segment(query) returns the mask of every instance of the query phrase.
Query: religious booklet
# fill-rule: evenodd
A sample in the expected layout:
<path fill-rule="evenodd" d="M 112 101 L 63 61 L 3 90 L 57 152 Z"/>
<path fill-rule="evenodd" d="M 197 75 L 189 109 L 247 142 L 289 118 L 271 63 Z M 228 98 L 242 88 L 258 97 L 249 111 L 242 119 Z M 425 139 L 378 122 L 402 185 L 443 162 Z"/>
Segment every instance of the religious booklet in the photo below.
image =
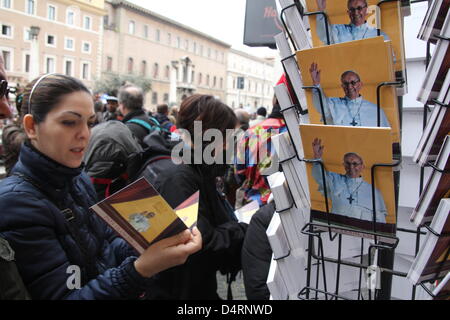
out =
<path fill-rule="evenodd" d="M 303 87 L 303 82 L 298 68 L 296 59 L 293 55 L 290 47 L 287 41 L 285 34 L 283 32 L 278 34 L 274 37 L 282 62 L 284 68 L 286 72 L 288 78 L 291 83 L 293 89 L 291 94 L 296 95 L 295 99 L 296 98 L 300 105 L 301 111 L 307 111 L 307 105 L 305 93 Z M 289 96 L 289 106 L 282 107 L 280 100 L 280 98 L 276 95 L 282 109 L 283 110 L 287 108 L 292 107 L 293 102 Z"/>
<path fill-rule="evenodd" d="M 434 300 L 450 300 L 450 272 L 448 272 L 444 279 L 441 281 L 439 283 L 433 291 Z"/>
<path fill-rule="evenodd" d="M 300 50 L 307 48 L 311 48 L 312 46 L 311 40 L 308 31 L 296 6 L 294 6 L 294 0 L 278 0 L 280 5 L 281 9 L 284 9 L 283 18 L 286 23 L 295 42 L 297 49 Z"/>
<path fill-rule="evenodd" d="M 441 148 L 444 139 L 450 131 L 450 110 L 448 106 L 450 102 L 450 71 L 448 71 L 442 88 L 437 100 L 447 106 L 443 106 L 439 104 L 435 104 L 432 112 L 423 133 L 415 152 L 413 156 L 413 161 L 423 166 L 427 165 L 428 162 L 435 160 Z"/>
<path fill-rule="evenodd" d="M 306 244 L 305 237 L 301 234 L 300 230 L 304 227 L 308 220 L 305 219 L 302 211 L 294 206 L 292 197 L 285 176 L 283 172 L 278 172 L 268 177 L 268 182 L 272 192 L 274 199 L 276 210 L 279 215 L 285 231 L 290 248 L 295 252 L 298 249 L 305 248 Z"/>
<path fill-rule="evenodd" d="M 440 151 L 437 159 L 434 164 L 438 170 L 433 170 L 415 208 L 412 213 L 410 220 L 414 222 L 417 227 L 432 220 L 441 199 L 450 197 L 450 135 L 447 135 Z"/>
<path fill-rule="evenodd" d="M 379 91 L 380 95 L 378 102 L 377 89 L 381 83 L 395 81 L 391 43 L 384 41 L 382 36 L 373 38 L 341 43 L 324 47 L 320 47 L 296 52 L 297 59 L 304 85 L 316 88 L 306 90 L 306 96 L 311 124 L 317 124 L 338 125 L 342 126 L 387 127 L 392 127 L 392 142 L 398 147 L 400 143 L 400 126 L 397 94 L 394 86 L 382 86 Z"/>
<path fill-rule="evenodd" d="M 236 210 L 235 209 L 235 214 L 239 222 L 243 222 L 249 224 L 254 214 L 258 211 L 260 207 L 258 201 L 254 200 L 242 207 Z"/>
<path fill-rule="evenodd" d="M 278 268 L 284 281 L 291 300 L 298 299 L 297 295 L 305 287 L 306 273 L 305 271 L 306 255 L 303 250 L 301 254 L 295 254 L 295 251 L 290 246 L 285 229 L 286 224 L 282 220 L 281 214 L 275 212 L 269 225 L 266 232 L 269 242 L 273 252 L 273 259 L 277 261 Z"/>
<path fill-rule="evenodd" d="M 285 132 L 272 137 L 272 141 L 279 159 L 291 193 L 296 205 L 299 209 L 310 207 L 309 198 L 308 182 L 306 173 L 305 164 L 296 157 L 296 152 L 292 141 L 289 135 L 289 132 Z M 299 156 L 300 158 L 303 154 L 303 150 L 298 150 Z M 309 215 L 304 217 L 305 221 L 309 219 Z"/>
<path fill-rule="evenodd" d="M 179 233 L 188 228 L 191 229 L 196 225 L 198 212 L 199 200 L 199 190 L 183 202 L 177 208 L 172 209 L 166 201 L 144 177 L 142 177 L 109 197 L 91 207 L 92 210 L 97 214 L 114 230 L 139 253 L 144 252 L 146 248 L 155 242 Z"/>
<path fill-rule="evenodd" d="M 305 158 L 309 160 L 322 160 L 323 167 L 317 162 L 307 163 L 307 168 L 311 201 L 311 215 L 313 220 L 336 226 L 347 227 L 342 229 L 332 229 L 333 231 L 360 237 L 373 238 L 371 234 L 363 232 L 375 232 L 383 235 L 383 241 L 392 242 L 396 227 L 396 213 L 393 174 L 393 168 L 386 166 L 375 166 L 374 171 L 374 177 L 372 181 L 371 170 L 372 166 L 380 164 L 392 165 L 391 128 L 331 126 L 308 124 L 301 124 L 300 128 Z"/>
<path fill-rule="evenodd" d="M 437 98 L 440 92 L 443 87 L 443 82 L 450 67 L 450 41 L 443 39 L 439 39 L 436 46 L 426 72 L 425 77 L 420 89 L 417 99 L 424 104 L 429 103 L 434 99 Z M 440 36 L 450 38 L 450 11 L 447 11 L 445 21 Z"/>
<path fill-rule="evenodd" d="M 280 259 L 286 257 L 290 254 L 290 247 L 287 239 L 286 234 L 281 221 L 279 213 L 275 212 L 267 229 L 266 232 L 274 257 L 274 259 Z"/>
<path fill-rule="evenodd" d="M 441 200 L 438 208 L 430 226 L 430 227 L 435 233 L 428 231 L 427 235 L 408 273 L 407 277 L 414 285 L 425 281 L 431 281 L 437 278 L 445 276 L 450 269 L 450 257 L 449 253 L 450 249 L 450 198 L 446 198 Z"/>
<path fill-rule="evenodd" d="M 278 264 L 277 260 L 272 259 L 270 265 L 267 281 L 267 285 L 271 296 L 270 300 L 289 300 L 289 293 L 285 282 L 281 274 Z"/>
<path fill-rule="evenodd" d="M 359 14 L 355 22 L 355 17 L 352 18 L 348 9 L 348 0 L 329 0 L 325 2 L 326 6 L 324 10 L 327 16 L 330 44 L 334 44 L 358 40 L 366 39 L 378 36 L 383 36 L 384 40 L 392 42 L 392 46 L 395 57 L 395 71 L 401 74 L 406 70 L 403 34 L 403 28 L 399 1 L 387 2 L 377 6 L 381 2 L 378 0 L 367 0 L 368 7 L 359 11 Z M 309 15 L 313 47 L 319 47 L 327 44 L 326 22 L 323 15 Z M 316 0 L 305 0 L 307 12 L 313 12 L 320 11 Z"/>
<path fill-rule="evenodd" d="M 425 16 L 418 35 L 418 38 L 427 42 L 429 41 L 435 44 L 439 39 L 435 36 L 440 34 L 446 15 L 449 10 L 450 0 L 434 0 L 429 6 L 427 12 Z"/>

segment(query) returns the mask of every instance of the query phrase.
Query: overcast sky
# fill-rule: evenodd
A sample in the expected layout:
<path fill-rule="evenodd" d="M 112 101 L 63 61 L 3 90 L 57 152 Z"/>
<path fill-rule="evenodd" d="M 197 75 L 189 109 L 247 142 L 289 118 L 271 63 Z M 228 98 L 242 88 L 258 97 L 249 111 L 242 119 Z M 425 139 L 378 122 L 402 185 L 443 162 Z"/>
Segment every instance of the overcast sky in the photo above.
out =
<path fill-rule="evenodd" d="M 243 45 L 246 0 L 127 0 L 133 3 L 188 26 L 211 36 L 232 45 L 233 48 L 261 57 L 276 56 L 277 51 L 266 48 L 253 48 Z"/>

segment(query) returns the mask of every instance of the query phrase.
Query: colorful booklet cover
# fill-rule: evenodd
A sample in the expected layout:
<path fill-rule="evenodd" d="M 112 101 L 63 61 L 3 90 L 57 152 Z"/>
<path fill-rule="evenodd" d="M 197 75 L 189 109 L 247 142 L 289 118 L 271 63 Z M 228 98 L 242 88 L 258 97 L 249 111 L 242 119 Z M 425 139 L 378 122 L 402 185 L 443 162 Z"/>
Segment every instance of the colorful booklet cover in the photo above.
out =
<path fill-rule="evenodd" d="M 395 232 L 396 218 L 393 173 L 392 167 L 376 167 L 373 181 L 371 175 L 371 167 L 377 164 L 392 164 L 391 128 L 354 127 L 301 124 L 300 129 L 306 159 L 322 160 L 324 171 L 319 162 L 307 163 L 308 180 L 311 199 L 311 215 L 314 220 L 350 228 L 348 234 L 371 238 L 370 234 L 357 231 L 366 231 L 387 234 L 382 238 L 388 241 Z M 332 231 L 341 232 L 338 228 Z"/>
<path fill-rule="evenodd" d="M 136 181 L 107 198 L 91 207 L 91 209 L 95 212 L 113 229 L 138 252 L 141 253 L 149 246 L 155 242 L 174 235 L 188 228 L 192 228 L 196 225 L 197 221 L 199 201 L 199 190 L 183 202 L 177 208 L 172 209 L 166 201 L 144 177 Z"/>

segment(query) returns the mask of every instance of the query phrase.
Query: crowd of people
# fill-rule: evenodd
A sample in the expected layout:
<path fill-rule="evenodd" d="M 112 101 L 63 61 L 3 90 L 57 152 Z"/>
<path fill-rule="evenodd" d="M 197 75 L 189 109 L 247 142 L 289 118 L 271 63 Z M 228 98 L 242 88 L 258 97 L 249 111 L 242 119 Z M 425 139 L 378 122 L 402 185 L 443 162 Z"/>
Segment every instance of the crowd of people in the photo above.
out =
<path fill-rule="evenodd" d="M 268 222 L 275 209 L 268 199 L 269 189 L 263 171 L 270 163 L 271 147 L 262 160 L 248 155 L 260 148 L 267 149 L 271 136 L 262 132 L 284 131 L 285 125 L 277 101 L 267 119 L 265 108 L 259 108 L 256 115 L 250 115 L 242 109 L 234 110 L 213 96 L 195 94 L 183 100 L 179 108 L 160 104 L 154 114 L 144 109 L 144 91 L 133 84 L 126 84 L 118 89 L 117 97 L 105 96 L 93 95 L 78 79 L 60 74 L 45 74 L 29 83 L 16 100 L 17 119 L 4 128 L 2 135 L 8 176 L 0 181 L 0 272 L 4 280 L 0 285 L 0 299 L 218 299 L 216 273 L 220 272 L 232 280 L 243 269 L 247 299 L 269 299 L 269 291 L 265 286 L 270 258 L 262 257 L 261 268 L 251 262 L 258 248 L 270 252 L 267 242 L 256 243 L 245 238 L 265 235 L 265 226 L 255 235 L 256 228 L 237 220 L 234 210 L 256 199 L 261 207 L 254 220 L 260 224 L 260 215 Z M 175 207 L 196 191 L 200 191 L 198 222 L 194 228 L 152 244 L 140 255 L 88 208 L 143 175 L 149 180 L 170 206 Z M 183 143 L 183 151 L 196 149 L 196 122 L 201 122 L 202 134 L 211 128 L 224 136 L 241 128 L 241 135 L 235 144 L 217 140 L 213 142 L 216 152 L 225 154 L 228 149 L 245 144 L 244 154 L 236 153 L 231 161 L 199 162 L 194 160 L 195 152 L 189 153 L 193 161 L 175 162 L 172 151 L 179 142 Z M 5 71 L 0 55 L 0 118 L 12 118 Z M 70 271 L 79 267 L 81 279 L 70 286 Z M 207 150 L 208 145 L 202 142 L 201 151 Z M 237 162 L 241 156 L 250 161 Z"/>

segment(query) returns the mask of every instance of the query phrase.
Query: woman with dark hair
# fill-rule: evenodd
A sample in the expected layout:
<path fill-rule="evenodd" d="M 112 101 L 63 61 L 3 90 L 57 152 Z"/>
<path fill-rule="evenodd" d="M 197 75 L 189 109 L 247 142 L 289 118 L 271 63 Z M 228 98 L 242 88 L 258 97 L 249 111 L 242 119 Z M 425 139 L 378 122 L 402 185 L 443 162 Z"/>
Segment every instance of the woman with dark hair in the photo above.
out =
<path fill-rule="evenodd" d="M 176 207 L 185 199 L 199 190 L 200 195 L 198 221 L 197 225 L 202 234 L 203 240 L 203 249 L 197 253 L 189 257 L 185 264 L 158 274 L 152 286 L 151 297 L 159 299 L 218 299 L 216 274 L 219 270 L 224 274 L 236 274 L 241 268 L 240 255 L 247 224 L 237 222 L 235 217 L 219 194 L 216 188 L 216 177 L 223 176 L 227 167 L 222 157 L 216 154 L 212 163 L 203 158 L 203 154 L 210 148 L 210 142 L 199 145 L 193 143 L 203 141 L 202 137 L 209 129 L 225 137 L 237 127 L 237 119 L 231 108 L 209 95 L 194 95 L 185 99 L 180 106 L 177 122 L 177 127 L 185 138 L 185 143 L 190 147 L 191 153 L 190 162 L 184 158 L 184 163 L 175 166 L 170 170 L 164 170 L 156 177 L 155 186 L 172 207 Z M 227 146 L 222 138 L 212 143 L 218 150 L 224 152 Z"/>
<path fill-rule="evenodd" d="M 24 116 L 23 125 L 27 138 L 21 149 L 19 160 L 13 169 L 11 176 L 0 182 L 0 235 L 8 241 L 14 251 L 18 270 L 30 294 L 33 299 L 123 299 L 138 298 L 147 288 L 149 278 L 161 271 L 184 262 L 188 255 L 199 250 L 201 246 L 201 236 L 197 230 L 187 231 L 153 244 L 138 258 L 124 240 L 118 237 L 94 214 L 90 213 L 89 207 L 96 203 L 95 191 L 83 169 L 82 158 L 89 141 L 91 127 L 95 120 L 95 116 L 92 96 L 80 81 L 64 75 L 49 74 L 33 81 L 26 89 L 22 106 Z"/>

